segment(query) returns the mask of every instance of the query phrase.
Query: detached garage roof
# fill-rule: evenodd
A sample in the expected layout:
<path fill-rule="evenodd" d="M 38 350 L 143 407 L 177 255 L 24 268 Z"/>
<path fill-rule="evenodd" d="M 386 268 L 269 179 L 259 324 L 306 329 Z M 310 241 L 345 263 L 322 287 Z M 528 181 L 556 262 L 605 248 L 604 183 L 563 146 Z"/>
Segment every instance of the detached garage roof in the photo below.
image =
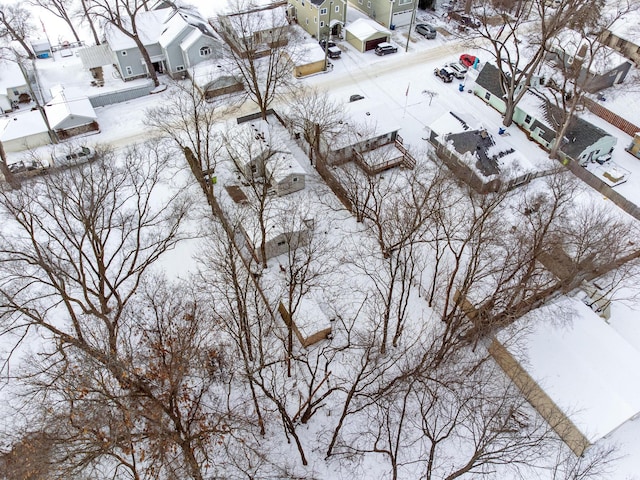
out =
<path fill-rule="evenodd" d="M 640 412 L 640 353 L 606 322 L 577 298 L 564 298 L 556 307 L 546 306 L 522 318 L 520 322 L 528 322 L 531 329 L 522 341 L 507 347 L 512 356 L 518 360 L 528 373 L 591 443 L 607 435 Z M 509 335 L 505 332 L 498 335 L 498 340 L 504 340 Z M 559 310 L 565 315 L 557 322 Z"/>
<path fill-rule="evenodd" d="M 373 20 L 366 18 L 360 18 L 346 26 L 346 30 L 361 41 L 365 41 L 382 33 L 389 36 L 391 34 L 390 30 L 379 24 Z"/>

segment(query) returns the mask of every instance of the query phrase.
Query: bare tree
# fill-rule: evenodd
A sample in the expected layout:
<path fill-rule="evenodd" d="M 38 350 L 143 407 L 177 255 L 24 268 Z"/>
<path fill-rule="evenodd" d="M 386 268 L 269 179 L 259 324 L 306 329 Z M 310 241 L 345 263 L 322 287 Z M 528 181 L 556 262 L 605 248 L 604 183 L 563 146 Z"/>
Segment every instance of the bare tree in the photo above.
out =
<path fill-rule="evenodd" d="M 300 91 L 294 93 L 288 101 L 288 110 L 286 114 L 286 121 L 289 128 L 295 135 L 301 136 L 304 141 L 303 145 L 313 166 L 316 156 L 322 153 L 325 145 L 330 145 L 334 139 L 344 132 L 346 126 L 343 122 L 342 107 L 330 99 L 327 94 L 316 89 Z"/>
<path fill-rule="evenodd" d="M 598 83 L 599 72 L 607 70 L 612 56 L 616 54 L 598 40 L 622 17 L 637 11 L 638 5 L 622 2 L 614 2 L 605 9 L 592 8 L 582 13 L 581 21 L 572 21 L 567 28 L 549 42 L 547 57 L 552 59 L 553 67 L 545 71 L 550 75 L 541 91 L 547 100 L 546 110 L 556 132 L 556 140 L 551 147 L 549 154 L 551 158 L 556 158 L 564 145 L 564 140 L 569 130 L 578 128 L 574 116 L 583 109 L 583 97 L 599 88 Z"/>
<path fill-rule="evenodd" d="M 212 406 L 201 398 L 205 391 L 192 388 L 195 372 L 187 373 L 185 364 L 176 364 L 171 377 L 164 369 L 174 366 L 169 361 L 198 362 L 198 368 L 209 365 L 213 369 L 198 380 L 197 385 L 208 385 L 205 379 L 216 378 L 217 353 L 208 348 L 195 354 L 202 338 L 190 329 L 197 325 L 190 318 L 200 314 L 184 295 L 174 302 L 154 303 L 156 296 L 148 295 L 144 305 L 141 287 L 151 266 L 169 249 L 187 236 L 181 227 L 190 208 L 182 190 L 168 195 L 163 186 L 169 179 L 164 169 L 169 153 L 148 148 L 136 147 L 128 151 L 120 166 L 111 157 L 76 168 L 63 170 L 32 183 L 32 188 L 1 193 L 0 202 L 11 227 L 4 232 L 1 252 L 3 277 L 0 287 L 3 335 L 12 332 L 39 332 L 53 340 L 41 374 L 74 373 L 72 366 L 89 366 L 87 389 L 99 396 L 108 394 L 109 400 L 120 398 L 134 411 L 145 412 L 145 439 L 157 454 L 179 452 L 186 472 L 193 478 L 204 478 L 201 469 L 207 459 L 197 442 L 203 427 L 200 407 Z M 205 420 L 207 426 L 221 435 L 226 428 L 213 420 L 215 415 Z M 137 323 L 140 318 L 135 302 L 148 313 L 145 322 Z M 154 435 L 157 442 L 169 442 L 166 448 L 153 442 Z M 182 346 L 181 341 L 198 342 Z"/>
<path fill-rule="evenodd" d="M 34 6 L 41 7 L 64 21 L 69 27 L 75 39 L 78 44 L 81 40 L 73 23 L 71 9 L 73 8 L 73 4 L 71 0 L 30 0 L 29 4 Z"/>
<path fill-rule="evenodd" d="M 234 4 L 233 12 L 221 17 L 218 30 L 226 36 L 231 47 L 227 53 L 228 68 L 243 81 L 249 99 L 258 106 L 263 119 L 267 118 L 268 110 L 276 98 L 292 89 L 294 85 L 292 52 L 293 48 L 288 45 L 292 34 L 282 8 L 276 4 L 262 8 L 256 8 L 249 1 L 237 0 Z"/>
<path fill-rule="evenodd" d="M 26 56 L 32 60 L 35 56 L 31 48 L 27 43 L 27 38 L 36 30 L 32 23 L 31 14 L 29 10 L 18 4 L 6 4 L 0 6 L 0 38 L 10 41 L 16 41 L 24 50 Z"/>
<path fill-rule="evenodd" d="M 171 88 L 175 90 L 168 100 L 159 106 L 150 108 L 146 117 L 145 124 L 156 130 L 161 137 L 166 138 L 173 142 L 179 150 L 179 154 L 185 155 L 192 171 L 208 198 L 213 194 L 213 187 L 212 180 L 215 175 L 222 143 L 222 136 L 219 130 L 214 128 L 222 117 L 217 104 L 208 101 L 191 81 L 187 84 L 179 82 L 171 82 Z"/>
<path fill-rule="evenodd" d="M 91 0 L 88 4 L 87 12 L 93 21 L 101 22 L 105 24 L 105 28 L 113 28 L 130 38 L 135 44 L 142 56 L 147 69 L 147 73 L 153 82 L 155 87 L 159 87 L 160 83 L 148 50 L 144 43 L 143 36 L 139 29 L 139 25 L 140 15 L 148 11 L 148 2 L 145 0 Z"/>
<path fill-rule="evenodd" d="M 482 20 L 480 28 L 474 30 L 472 37 L 480 39 L 489 46 L 484 47 L 494 58 L 498 68 L 501 86 L 506 104 L 503 121 L 505 126 L 511 125 L 515 107 L 524 95 L 545 56 L 550 40 L 570 22 L 584 22 L 583 11 L 600 8 L 592 2 L 585 0 L 562 0 L 556 8 L 548 6 L 546 0 L 533 0 L 527 7 L 511 12 L 510 5 L 497 9 L 488 3 L 479 3 L 476 11 Z M 501 17 L 500 27 L 494 27 L 488 19 L 497 14 Z"/>

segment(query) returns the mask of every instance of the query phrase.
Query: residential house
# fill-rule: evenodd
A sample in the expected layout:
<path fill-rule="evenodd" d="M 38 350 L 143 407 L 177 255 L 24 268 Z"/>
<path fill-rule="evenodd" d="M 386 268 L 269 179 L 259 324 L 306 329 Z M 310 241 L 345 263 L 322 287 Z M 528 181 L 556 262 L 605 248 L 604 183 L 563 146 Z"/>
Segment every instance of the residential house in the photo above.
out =
<path fill-rule="evenodd" d="M 556 166 L 552 160 L 539 160 L 535 162 L 518 152 L 507 136 L 503 137 L 500 132 L 490 133 L 477 118 L 469 114 L 459 114 L 448 112 L 429 125 L 429 141 L 436 149 L 436 154 L 456 176 L 467 183 L 479 193 L 485 193 L 512 189 L 545 174 Z"/>
<path fill-rule="evenodd" d="M 632 62 L 609 47 L 602 44 L 593 38 L 584 38 L 578 32 L 566 29 L 553 40 L 547 58 L 559 64 L 563 64 L 565 68 L 571 67 L 580 69 L 577 80 L 582 89 L 588 92 L 593 93 L 623 82 L 632 66 Z"/>
<path fill-rule="evenodd" d="M 141 12 L 136 19 L 139 36 L 148 52 L 156 72 L 165 73 L 175 78 L 185 77 L 187 68 L 220 55 L 221 42 L 213 30 L 203 18 L 195 11 L 183 9 L 164 8 L 164 9 Z M 139 50 L 133 39 L 108 23 L 105 27 L 106 40 L 111 50 L 111 62 L 117 67 L 124 81 L 147 76 L 147 67 Z M 93 63 L 89 68 L 96 68 Z"/>
<path fill-rule="evenodd" d="M 217 26 L 218 31 L 224 38 L 229 46 L 239 55 L 246 55 L 250 52 L 258 57 L 267 55 L 271 49 L 283 46 L 288 43 L 289 21 L 287 17 L 286 1 L 278 1 L 265 5 L 253 6 L 245 10 L 219 14 Z"/>
<path fill-rule="evenodd" d="M 362 11 L 378 23 L 388 28 L 393 29 L 396 27 L 410 25 L 413 13 L 417 5 L 418 0 L 349 0 L 350 5 Z"/>
<path fill-rule="evenodd" d="M 347 0 L 288 0 L 287 9 L 287 14 L 290 20 L 297 22 L 301 27 L 315 39 L 324 39 L 338 37 L 342 37 L 342 31 L 346 23 L 347 17 Z"/>
<path fill-rule="evenodd" d="M 236 151 L 240 153 L 238 157 L 247 155 L 242 165 L 236 165 L 242 172 L 244 178 L 259 181 L 266 180 L 276 195 L 283 196 L 304 189 L 306 172 L 295 157 L 288 145 L 288 132 L 278 124 L 273 125 L 263 120 L 254 120 L 240 124 L 233 133 L 232 142 L 241 142 Z M 246 145 L 249 141 L 253 145 Z"/>
<path fill-rule="evenodd" d="M 367 99 L 363 99 L 347 103 L 344 107 L 343 132 L 332 139 L 322 138 L 319 147 L 321 154 L 329 165 L 340 165 L 353 161 L 364 171 L 371 175 L 399 166 L 411 168 L 415 167 L 415 160 L 404 147 L 402 139 L 398 133 L 399 127 L 393 120 L 389 119 L 386 108 L 382 105 L 374 103 Z"/>
<path fill-rule="evenodd" d="M 4 60 L 0 62 L 0 113 L 10 112 L 18 108 L 20 102 L 26 103 L 31 100 L 27 81 L 19 65 L 15 62 Z"/>
<path fill-rule="evenodd" d="M 612 433 L 626 423 L 640 416 L 640 372 L 636 367 L 640 361 L 640 353 L 617 331 L 594 311 L 601 308 L 583 293 L 584 297 L 563 298 L 520 319 L 514 327 L 527 325 L 525 336 L 518 335 L 515 343 L 509 329 L 501 332 L 494 338 L 489 351 L 506 373 L 521 390 L 526 398 L 577 456 L 582 456 L 589 447 Z M 572 312 L 571 317 L 559 322 L 557 318 L 558 309 Z"/>
<path fill-rule="evenodd" d="M 544 149 L 549 150 L 557 140 L 556 132 L 560 125 L 563 117 L 562 113 L 541 95 L 535 87 L 540 85 L 534 81 L 528 88 L 527 92 L 515 108 L 513 121 L 527 133 L 531 139 L 541 145 Z M 559 151 L 560 157 L 572 159 L 582 164 L 612 151 L 618 139 L 605 131 L 574 115 L 565 133 Z M 505 113 L 506 105 L 500 79 L 499 70 L 492 64 L 486 64 L 480 72 L 475 82 L 474 93 L 501 113 Z"/>
<path fill-rule="evenodd" d="M 360 18 L 349 24 L 345 29 L 346 32 L 345 37 L 348 42 L 361 53 L 374 49 L 381 43 L 390 41 L 391 35 L 391 31 L 370 19 Z"/>
<path fill-rule="evenodd" d="M 640 67 L 640 31 L 639 26 L 640 15 L 636 12 L 630 12 L 615 21 L 599 38 L 600 42 L 612 48 L 630 60 L 634 62 L 637 67 Z"/>

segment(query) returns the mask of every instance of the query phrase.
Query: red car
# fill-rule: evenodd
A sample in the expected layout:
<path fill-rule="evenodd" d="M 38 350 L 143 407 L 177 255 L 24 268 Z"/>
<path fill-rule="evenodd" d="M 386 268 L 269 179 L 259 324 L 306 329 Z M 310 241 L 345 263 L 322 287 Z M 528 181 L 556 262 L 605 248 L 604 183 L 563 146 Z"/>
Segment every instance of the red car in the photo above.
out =
<path fill-rule="evenodd" d="M 468 68 L 473 66 L 477 59 L 477 57 L 467 54 L 462 54 L 459 60 L 461 64 Z"/>

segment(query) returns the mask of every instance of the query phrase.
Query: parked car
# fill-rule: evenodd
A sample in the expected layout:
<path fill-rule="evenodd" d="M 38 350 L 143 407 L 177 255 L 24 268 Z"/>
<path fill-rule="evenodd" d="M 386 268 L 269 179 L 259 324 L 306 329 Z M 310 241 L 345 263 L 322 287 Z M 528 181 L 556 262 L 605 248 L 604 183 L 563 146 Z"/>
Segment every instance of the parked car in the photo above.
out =
<path fill-rule="evenodd" d="M 453 74 L 450 73 L 447 69 L 443 68 L 438 68 L 434 69 L 434 74 L 442 80 L 443 82 L 447 83 L 451 83 L 453 79 Z"/>
<path fill-rule="evenodd" d="M 334 47 L 336 47 L 336 44 L 332 41 L 328 41 L 325 39 L 323 39 L 319 41 L 320 46 L 324 49 Z"/>
<path fill-rule="evenodd" d="M 375 53 L 379 56 L 397 52 L 398 48 L 395 46 L 391 44 L 386 42 L 381 42 L 383 43 L 378 44 L 375 49 Z"/>
<path fill-rule="evenodd" d="M 350 102 L 352 102 L 364 99 L 365 97 L 359 94 L 354 94 L 350 96 L 349 101 Z"/>
<path fill-rule="evenodd" d="M 14 174 L 18 174 L 26 172 L 40 170 L 44 170 L 45 167 L 39 161 L 35 160 L 29 160 L 25 161 L 21 160 L 12 164 L 7 165 L 10 172 Z"/>
<path fill-rule="evenodd" d="M 459 63 L 455 62 L 452 62 L 448 64 L 447 63 L 446 68 L 458 79 L 464 79 L 467 72 L 468 71 L 466 67 L 465 67 Z"/>
<path fill-rule="evenodd" d="M 423 24 L 417 24 L 415 27 L 415 31 L 418 33 L 422 35 L 427 39 L 435 39 L 437 34 L 434 26 L 430 24 L 425 23 Z"/>
<path fill-rule="evenodd" d="M 72 150 L 68 150 L 64 153 L 54 154 L 52 157 L 53 166 L 58 167 L 64 167 L 82 164 L 90 161 L 95 158 L 96 154 L 95 149 L 84 146 L 81 146 Z"/>
<path fill-rule="evenodd" d="M 468 68 L 472 66 L 473 66 L 476 61 L 477 57 L 472 55 L 466 54 L 462 54 L 459 59 L 460 64 Z"/>

